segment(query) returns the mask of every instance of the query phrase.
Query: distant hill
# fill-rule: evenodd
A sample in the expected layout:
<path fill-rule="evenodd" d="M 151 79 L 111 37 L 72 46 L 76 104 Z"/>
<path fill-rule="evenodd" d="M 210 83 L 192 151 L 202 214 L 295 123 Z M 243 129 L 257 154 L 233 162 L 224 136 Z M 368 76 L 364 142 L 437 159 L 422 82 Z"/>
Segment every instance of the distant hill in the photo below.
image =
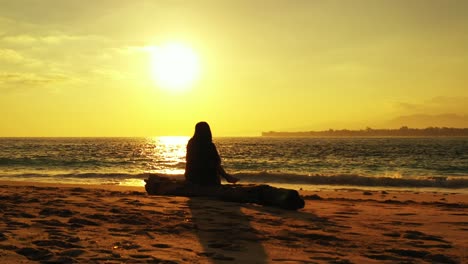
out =
<path fill-rule="evenodd" d="M 445 136 L 468 137 L 468 128 L 429 127 L 424 129 L 410 128 L 404 126 L 399 129 L 377 129 L 367 128 L 363 130 L 346 130 L 348 129 L 336 130 L 331 129 L 324 131 L 315 131 L 293 132 L 275 132 L 277 131 L 262 132 L 262 136 L 267 137 L 422 137 Z"/>

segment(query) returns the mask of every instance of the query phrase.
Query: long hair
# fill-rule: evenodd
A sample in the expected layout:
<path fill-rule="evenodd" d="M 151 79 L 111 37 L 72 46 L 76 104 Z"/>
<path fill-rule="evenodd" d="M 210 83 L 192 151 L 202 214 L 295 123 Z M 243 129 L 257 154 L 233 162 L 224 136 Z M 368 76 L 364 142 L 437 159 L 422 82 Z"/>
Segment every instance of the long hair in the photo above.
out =
<path fill-rule="evenodd" d="M 199 142 L 212 142 L 212 135 L 210 127 L 207 122 L 198 122 L 195 127 L 195 131 L 193 137 L 193 139 Z"/>

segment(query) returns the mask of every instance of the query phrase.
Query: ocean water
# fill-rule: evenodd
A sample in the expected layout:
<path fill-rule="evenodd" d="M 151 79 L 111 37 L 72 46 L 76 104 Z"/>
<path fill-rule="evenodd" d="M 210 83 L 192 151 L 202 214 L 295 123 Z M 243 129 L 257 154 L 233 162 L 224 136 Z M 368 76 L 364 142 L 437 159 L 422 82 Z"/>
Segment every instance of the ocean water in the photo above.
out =
<path fill-rule="evenodd" d="M 214 138 L 226 170 L 240 178 L 245 183 L 263 183 L 309 189 L 320 187 L 334 187 L 411 188 L 433 188 L 456 189 L 468 192 L 468 138 L 291 138 L 248 137 L 244 138 Z M 143 185 L 149 173 L 155 173 L 171 177 L 182 178 L 185 165 L 185 153 L 188 137 L 157 137 L 153 138 L 0 138 L 0 180 L 35 181 L 46 182 L 136 185 Z"/>

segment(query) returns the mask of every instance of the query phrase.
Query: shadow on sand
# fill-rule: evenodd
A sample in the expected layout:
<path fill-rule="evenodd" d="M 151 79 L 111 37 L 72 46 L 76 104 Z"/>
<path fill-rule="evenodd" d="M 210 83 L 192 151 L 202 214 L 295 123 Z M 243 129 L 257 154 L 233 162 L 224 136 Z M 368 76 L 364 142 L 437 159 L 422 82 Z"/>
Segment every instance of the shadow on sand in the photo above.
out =
<path fill-rule="evenodd" d="M 271 261 L 290 262 L 307 262 L 318 259 L 330 261 L 336 261 L 342 259 L 343 255 L 337 255 L 335 248 L 352 246 L 353 242 L 342 238 L 338 234 L 349 231 L 351 227 L 339 224 L 326 217 L 321 217 L 311 212 L 288 210 L 273 207 L 250 204 L 217 201 L 210 198 L 189 198 L 188 204 L 191 212 L 196 234 L 204 250 L 198 255 L 207 257 L 214 263 L 267 263 Z M 285 252 L 267 252 L 264 246 L 265 243 L 295 250 L 303 251 L 307 254 L 292 255 Z"/>
<path fill-rule="evenodd" d="M 262 237 L 251 225 L 251 217 L 244 214 L 241 209 L 243 205 L 239 203 L 215 201 L 196 197 L 198 198 L 190 198 L 188 203 L 192 216 L 192 221 L 196 228 L 196 234 L 205 251 L 198 254 L 209 258 L 214 263 L 224 263 L 232 261 L 234 263 L 267 263 L 267 255 L 262 244 Z"/>

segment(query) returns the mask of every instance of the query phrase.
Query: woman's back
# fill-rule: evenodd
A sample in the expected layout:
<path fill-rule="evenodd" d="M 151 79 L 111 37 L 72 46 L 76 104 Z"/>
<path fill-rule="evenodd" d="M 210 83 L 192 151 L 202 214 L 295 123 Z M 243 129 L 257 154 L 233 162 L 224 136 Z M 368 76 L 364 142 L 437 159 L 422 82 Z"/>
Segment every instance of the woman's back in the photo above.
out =
<path fill-rule="evenodd" d="M 220 185 L 220 179 L 218 175 L 218 166 L 220 165 L 221 161 L 220 157 L 214 144 L 209 140 L 202 138 L 198 138 L 194 136 L 194 137 L 190 139 L 187 146 L 186 165 L 185 176 L 186 180 L 192 183 L 202 185 Z"/>

